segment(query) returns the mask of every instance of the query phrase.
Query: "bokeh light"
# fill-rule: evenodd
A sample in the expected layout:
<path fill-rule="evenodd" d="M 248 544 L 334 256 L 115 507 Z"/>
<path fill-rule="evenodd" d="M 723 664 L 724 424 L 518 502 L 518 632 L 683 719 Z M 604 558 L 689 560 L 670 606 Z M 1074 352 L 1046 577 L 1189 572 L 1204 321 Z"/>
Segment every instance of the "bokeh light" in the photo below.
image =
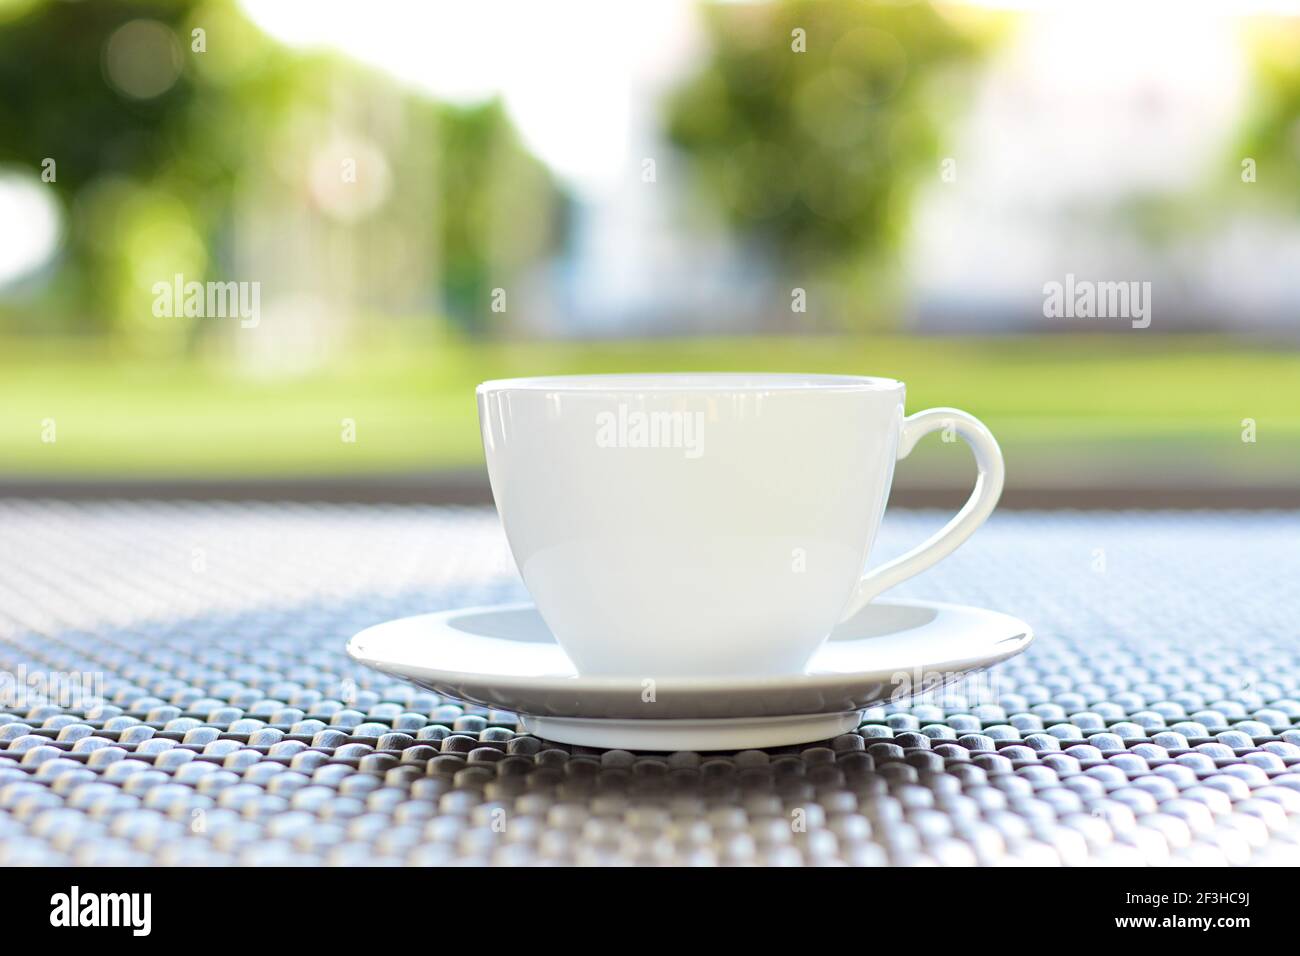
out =
<path fill-rule="evenodd" d="M 0 170 L 0 287 L 27 275 L 48 262 L 57 249 L 62 228 L 61 210 L 50 188 L 27 170 Z"/>
<path fill-rule="evenodd" d="M 357 222 L 373 212 L 387 200 L 391 187 L 391 172 L 385 156 L 374 142 L 360 136 L 338 136 L 311 156 L 309 177 L 312 196 L 319 208 L 335 219 L 345 222 Z"/>
<path fill-rule="evenodd" d="M 163 23 L 148 19 L 137 19 L 126 23 L 111 34 L 104 48 L 104 75 L 112 86 L 125 96 L 141 100 L 153 99 L 168 91 L 176 82 L 180 75 L 182 66 L 180 47 L 175 33 Z"/>

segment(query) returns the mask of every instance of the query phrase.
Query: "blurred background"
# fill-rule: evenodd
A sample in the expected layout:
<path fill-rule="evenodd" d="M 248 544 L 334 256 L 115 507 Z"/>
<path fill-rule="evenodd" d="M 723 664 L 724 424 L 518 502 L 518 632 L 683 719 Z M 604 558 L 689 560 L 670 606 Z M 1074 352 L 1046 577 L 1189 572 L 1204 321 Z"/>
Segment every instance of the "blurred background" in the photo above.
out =
<path fill-rule="evenodd" d="M 909 409 L 955 404 L 981 417 L 1004 443 L 1011 505 L 1300 505 L 1300 3 L 1101 2 L 1042 4 L 826 0 L 714 3 L 667 0 L 443 3 L 256 0 L 0 0 L 0 492 L 276 495 L 485 501 L 473 386 L 483 379 L 532 374 L 729 369 L 877 374 L 907 381 Z M 1045 287 L 1070 280 L 1149 283 L 1149 323 L 1047 314 Z M 960 500 L 974 470 L 964 450 L 933 441 L 900 468 L 899 496 L 917 502 Z"/>

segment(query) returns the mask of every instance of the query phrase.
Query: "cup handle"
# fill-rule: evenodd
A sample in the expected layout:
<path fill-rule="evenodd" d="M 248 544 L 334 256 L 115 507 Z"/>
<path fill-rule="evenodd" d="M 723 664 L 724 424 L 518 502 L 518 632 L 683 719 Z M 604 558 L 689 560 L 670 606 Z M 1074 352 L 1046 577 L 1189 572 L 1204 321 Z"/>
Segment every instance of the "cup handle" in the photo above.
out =
<path fill-rule="evenodd" d="M 951 429 L 969 445 L 976 459 L 978 475 L 973 491 L 961 510 L 940 530 L 914 549 L 864 575 L 847 605 L 840 621 L 849 620 L 879 594 L 924 570 L 951 554 L 988 518 L 999 500 L 1004 484 L 1004 463 L 998 443 L 989 430 L 976 418 L 957 409 L 940 407 L 925 410 L 905 418 L 902 423 L 897 455 L 898 461 L 906 458 L 922 437 L 934 431 Z"/>

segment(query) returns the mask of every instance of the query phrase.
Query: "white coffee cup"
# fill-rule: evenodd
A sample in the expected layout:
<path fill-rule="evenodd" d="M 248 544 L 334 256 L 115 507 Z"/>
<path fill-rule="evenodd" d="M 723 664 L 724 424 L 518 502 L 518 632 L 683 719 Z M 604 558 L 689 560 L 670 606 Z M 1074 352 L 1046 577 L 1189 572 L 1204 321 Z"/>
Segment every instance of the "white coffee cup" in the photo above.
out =
<path fill-rule="evenodd" d="M 1005 468 L 996 440 L 976 418 L 952 408 L 935 408 L 904 418 L 904 384 L 885 378 L 783 374 L 690 373 L 526 378 L 485 382 L 476 391 L 491 488 L 517 565 L 541 615 L 581 674 L 656 677 L 787 674 L 800 672 L 836 624 L 856 614 L 875 596 L 948 556 L 989 516 L 1001 493 Z M 980 473 L 968 502 L 942 530 L 910 552 L 868 573 L 863 571 L 887 501 L 896 461 L 907 456 L 923 434 L 948 429 L 972 447 Z"/>

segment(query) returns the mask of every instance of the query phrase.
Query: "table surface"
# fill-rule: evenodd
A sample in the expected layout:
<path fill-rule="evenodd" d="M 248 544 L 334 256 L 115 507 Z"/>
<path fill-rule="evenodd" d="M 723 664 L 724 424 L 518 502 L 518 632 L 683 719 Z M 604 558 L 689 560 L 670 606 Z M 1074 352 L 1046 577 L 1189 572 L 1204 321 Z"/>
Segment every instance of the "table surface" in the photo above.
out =
<path fill-rule="evenodd" d="M 857 732 L 807 746 L 719 754 L 638 754 L 555 745 L 517 732 L 514 715 L 457 704 L 353 664 L 343 651 L 348 636 L 368 624 L 430 610 L 526 599 L 494 514 L 480 509 L 285 504 L 0 501 L 0 865 L 577 863 L 942 864 L 1300 863 L 1300 515 L 1293 513 L 1000 513 L 950 560 L 890 593 L 1001 609 L 1030 621 L 1038 636 L 1030 651 L 983 676 L 924 699 L 872 709 Z M 900 552 L 942 524 L 943 514 L 890 513 L 873 561 Z"/>

